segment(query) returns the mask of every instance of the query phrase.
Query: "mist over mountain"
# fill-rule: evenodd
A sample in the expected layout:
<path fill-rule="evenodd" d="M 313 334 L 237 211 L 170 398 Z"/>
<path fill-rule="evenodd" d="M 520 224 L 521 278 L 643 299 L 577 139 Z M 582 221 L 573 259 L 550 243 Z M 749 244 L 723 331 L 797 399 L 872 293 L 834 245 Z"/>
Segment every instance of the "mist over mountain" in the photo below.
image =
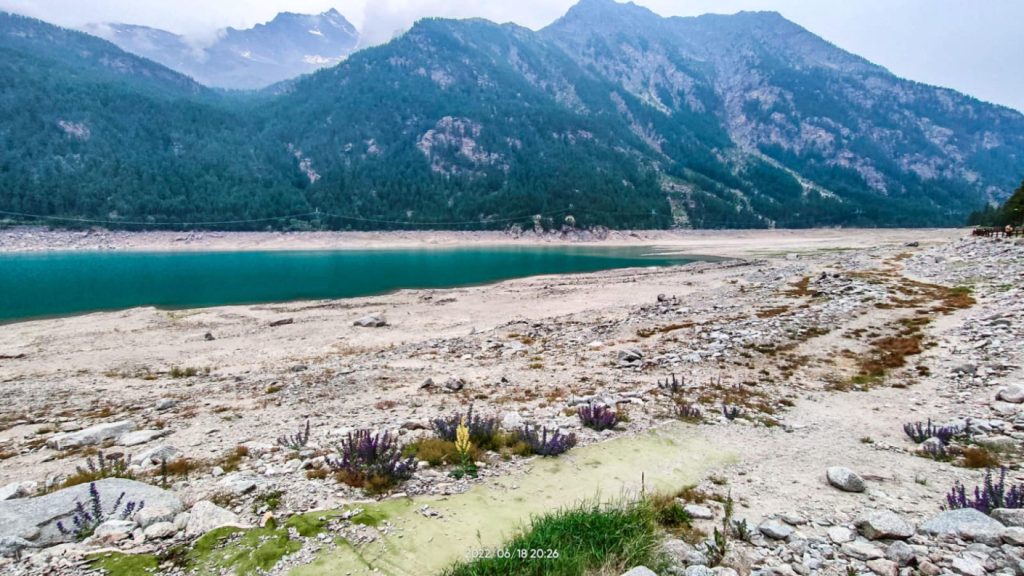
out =
<path fill-rule="evenodd" d="M 94 24 L 85 27 L 85 31 L 108 40 L 128 52 L 145 57 L 191 77 L 208 86 L 235 89 L 258 89 L 339 63 L 356 49 L 360 38 L 359 32 L 339 13 L 335 9 L 316 15 L 282 13 L 270 22 L 246 29 L 225 28 L 211 45 L 200 45 L 183 36 L 155 28 L 119 23 Z"/>
<path fill-rule="evenodd" d="M 284 74 L 299 55 L 316 54 L 322 38 L 359 40 L 354 30 L 335 12 L 313 17 L 283 14 L 265 27 L 229 32 L 203 52 L 205 72 L 174 73 L 199 60 L 194 49 L 172 34 L 118 26 L 118 43 L 165 66 L 131 55 L 97 38 L 15 16 L 0 16 L 1 70 L 0 211 L 150 223 L 252 220 L 237 228 L 505 227 L 541 215 L 553 226 L 570 213 L 580 225 L 623 227 L 799 227 L 828 225 L 915 226 L 956 225 L 987 202 L 1005 199 L 1024 174 L 1024 114 L 948 90 L 904 80 L 771 12 L 665 19 L 641 7 L 604 0 L 585 0 L 540 32 L 481 20 L 426 19 L 385 45 L 359 51 L 304 78 Z M 285 81 L 255 97 L 224 95 L 199 84 L 243 86 L 256 68 L 243 63 L 277 58 L 259 71 L 276 70 Z"/>

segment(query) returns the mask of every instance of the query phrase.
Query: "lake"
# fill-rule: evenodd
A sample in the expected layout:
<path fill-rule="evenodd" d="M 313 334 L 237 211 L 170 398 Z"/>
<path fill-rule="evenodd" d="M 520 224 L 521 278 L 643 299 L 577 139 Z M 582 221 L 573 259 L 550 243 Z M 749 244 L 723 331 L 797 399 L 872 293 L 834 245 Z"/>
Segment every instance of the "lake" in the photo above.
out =
<path fill-rule="evenodd" d="M 169 309 L 366 296 L 408 288 L 443 288 L 480 284 L 536 275 L 592 272 L 620 268 L 677 265 L 693 262 L 695 258 L 652 254 L 652 248 L 538 247 L 476 247 L 453 249 L 396 249 L 317 251 L 217 252 L 78 252 L 10 254 L 0 255 L 0 323 L 151 305 Z"/>

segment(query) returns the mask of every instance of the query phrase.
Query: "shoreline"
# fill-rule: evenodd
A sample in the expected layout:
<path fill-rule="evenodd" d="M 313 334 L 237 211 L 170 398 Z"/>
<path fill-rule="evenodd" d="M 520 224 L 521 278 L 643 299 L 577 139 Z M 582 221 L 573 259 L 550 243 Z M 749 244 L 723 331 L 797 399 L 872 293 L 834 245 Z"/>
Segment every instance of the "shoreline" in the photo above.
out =
<path fill-rule="evenodd" d="M 0 229 L 0 255 L 35 253 L 100 252 L 237 252 L 452 248 L 473 247 L 585 247 L 606 248 L 648 246 L 665 250 L 671 250 L 670 254 L 729 258 L 760 256 L 823 250 L 855 249 L 912 242 L 940 243 L 965 235 L 965 229 L 879 229 L 833 228 L 757 230 L 617 230 L 600 239 L 578 235 L 549 234 L 545 235 L 526 234 L 517 238 L 498 231 L 460 232 L 456 231 L 304 232 L 133 232 L 100 230 L 78 231 L 51 230 L 39 227 Z"/>

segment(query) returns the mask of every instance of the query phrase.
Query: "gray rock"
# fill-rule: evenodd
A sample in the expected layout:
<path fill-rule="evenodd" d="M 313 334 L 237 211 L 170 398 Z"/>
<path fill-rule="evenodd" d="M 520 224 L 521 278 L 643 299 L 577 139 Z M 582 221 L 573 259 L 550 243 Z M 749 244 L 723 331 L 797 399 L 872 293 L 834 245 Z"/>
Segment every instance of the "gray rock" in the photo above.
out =
<path fill-rule="evenodd" d="M 865 486 L 862 478 L 848 468 L 835 466 L 827 469 L 827 477 L 829 484 L 843 491 L 848 492 L 857 493 L 864 492 Z"/>
<path fill-rule="evenodd" d="M 855 540 L 856 536 L 855 532 L 847 528 L 840 526 L 829 527 L 827 534 L 831 541 L 837 544 L 843 544 Z"/>
<path fill-rule="evenodd" d="M 617 358 L 620 363 L 630 364 L 642 360 L 643 354 L 637 349 L 633 348 L 629 348 L 618 351 Z"/>
<path fill-rule="evenodd" d="M 1002 534 L 1002 540 L 1007 544 L 1015 546 L 1024 546 L 1024 527 L 1009 527 Z"/>
<path fill-rule="evenodd" d="M 34 547 L 34 544 L 22 538 L 7 536 L 0 537 L 0 557 L 9 557 L 16 556 L 22 551 Z"/>
<path fill-rule="evenodd" d="M 621 576 L 658 576 L 656 573 L 644 566 L 638 566 L 626 572 Z"/>
<path fill-rule="evenodd" d="M 686 568 L 685 572 L 685 576 L 716 576 L 715 572 L 711 569 L 705 566 L 698 565 L 696 566 L 690 566 Z"/>
<path fill-rule="evenodd" d="M 1001 527 L 997 529 L 969 524 L 960 528 L 957 534 L 963 540 L 985 544 L 991 546 L 999 546 L 1002 541 L 1002 536 L 1005 528 Z"/>
<path fill-rule="evenodd" d="M 915 556 L 915 551 L 906 543 L 901 540 L 897 540 L 890 545 L 886 550 L 885 557 L 890 560 L 897 563 L 901 567 L 909 565 Z"/>
<path fill-rule="evenodd" d="M 118 422 L 100 424 L 79 431 L 57 434 L 47 440 L 47 446 L 53 449 L 62 450 L 69 448 L 97 444 L 107 440 L 113 440 L 134 429 L 134 423 L 130 421 L 120 421 Z"/>
<path fill-rule="evenodd" d="M 264 491 L 274 486 L 274 482 L 260 475 L 249 473 L 233 473 L 224 477 L 218 481 L 218 485 L 227 491 L 237 495 L 246 494 L 255 491 Z"/>
<path fill-rule="evenodd" d="M 157 505 L 148 505 L 134 514 L 133 519 L 140 527 L 145 528 L 157 523 L 169 522 L 173 522 L 177 514 L 181 513 L 180 509 L 174 509 L 169 507 Z"/>
<path fill-rule="evenodd" d="M 1015 384 L 1006 387 L 1000 390 L 997 395 L 997 399 L 1006 402 L 1017 404 L 1024 403 L 1024 386 Z"/>
<path fill-rule="evenodd" d="M 369 328 L 375 328 L 387 326 L 387 321 L 383 315 L 374 314 L 372 315 L 368 315 L 358 319 L 354 322 L 354 326 Z"/>
<path fill-rule="evenodd" d="M 842 545 L 840 549 L 842 553 L 859 560 L 866 561 L 884 557 L 884 555 L 881 549 L 874 545 L 868 542 L 859 540 L 857 541 L 849 542 Z"/>
<path fill-rule="evenodd" d="M 794 530 L 792 527 L 778 520 L 771 519 L 773 520 L 767 520 L 761 523 L 758 528 L 763 535 L 776 540 L 784 540 L 793 534 Z"/>
<path fill-rule="evenodd" d="M 969 527 L 992 530 L 999 530 L 1005 527 L 1001 523 L 972 508 L 966 508 L 941 512 L 922 524 L 919 529 L 924 533 L 934 535 L 957 535 L 962 530 Z"/>
<path fill-rule="evenodd" d="M 165 411 L 174 408 L 178 403 L 177 399 L 166 398 L 168 399 L 163 399 L 158 402 L 154 408 L 158 411 Z"/>
<path fill-rule="evenodd" d="M 163 539 L 173 537 L 178 531 L 174 523 L 170 522 L 158 522 L 147 527 L 144 532 L 147 539 Z"/>
<path fill-rule="evenodd" d="M 69 522 L 78 501 L 89 503 L 89 484 L 83 484 L 42 496 L 0 502 L 0 537 L 21 537 L 43 547 L 70 541 L 71 537 L 62 535 L 55 525 L 59 521 Z M 95 483 L 106 513 L 110 513 L 113 505 L 120 494 L 124 493 L 124 501 L 144 502 L 146 506 L 160 506 L 179 511 L 183 509 L 181 501 L 173 494 L 155 486 L 125 479 L 104 479 Z"/>
<path fill-rule="evenodd" d="M 1024 509 L 1008 509 L 1003 508 L 992 510 L 991 517 L 1006 526 L 1013 527 L 1024 527 Z"/>
<path fill-rule="evenodd" d="M 869 560 L 866 564 L 871 571 L 879 576 L 898 576 L 899 572 L 899 567 L 895 562 L 885 559 L 880 559 Z"/>
<path fill-rule="evenodd" d="M 160 464 L 162 460 L 171 461 L 179 457 L 181 453 L 178 449 L 173 446 L 167 445 L 161 445 L 144 451 L 132 457 L 132 464 L 144 466 L 156 465 Z"/>
<path fill-rule="evenodd" d="M 39 483 L 28 481 L 24 482 L 16 482 L 8 484 L 0 488 L 0 501 L 10 500 L 29 496 L 35 492 Z"/>
<path fill-rule="evenodd" d="M 711 519 L 715 517 L 711 509 L 705 506 L 694 504 L 687 504 L 684 506 L 684 510 L 692 519 Z"/>
<path fill-rule="evenodd" d="M 501 422 L 502 422 L 502 427 L 506 430 L 517 430 L 521 428 L 525 422 L 522 416 L 516 412 L 508 412 L 503 415 Z"/>
<path fill-rule="evenodd" d="M 870 540 L 893 539 L 907 539 L 914 535 L 915 530 L 913 525 L 891 511 L 875 511 L 857 520 L 856 525 L 860 533 Z"/>
<path fill-rule="evenodd" d="M 241 526 L 239 516 L 212 503 L 204 500 L 196 503 L 190 511 L 190 516 L 185 531 L 187 536 L 191 537 L 200 536 L 214 529 L 225 526 Z"/>
<path fill-rule="evenodd" d="M 977 560 L 971 557 L 957 557 L 952 560 L 951 565 L 954 572 L 967 576 L 984 576 L 987 572 L 983 564 Z"/>
<path fill-rule="evenodd" d="M 116 542 L 128 538 L 137 526 L 134 521 L 126 520 L 118 520 L 109 520 L 97 526 L 93 534 L 96 539 L 108 542 Z"/>
<path fill-rule="evenodd" d="M 119 446 L 128 447 L 144 444 L 170 434 L 170 430 L 142 430 L 138 431 L 129 432 L 120 436 L 116 441 Z"/>

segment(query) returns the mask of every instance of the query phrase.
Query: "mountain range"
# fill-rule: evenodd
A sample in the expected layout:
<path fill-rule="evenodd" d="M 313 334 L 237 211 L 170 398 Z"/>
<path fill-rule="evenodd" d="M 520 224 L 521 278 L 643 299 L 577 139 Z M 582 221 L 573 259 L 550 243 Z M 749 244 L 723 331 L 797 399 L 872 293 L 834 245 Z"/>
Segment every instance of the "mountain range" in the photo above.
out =
<path fill-rule="evenodd" d="M 94 37 L 10 14 L 0 20 L 0 211 L 101 221 L 109 225 L 156 226 L 172 223 L 218 222 L 217 227 L 258 229 L 451 227 L 502 228 L 514 223 L 557 226 L 567 214 L 582 226 L 671 227 L 941 226 L 962 224 L 971 211 L 1006 198 L 1024 174 L 1024 114 L 948 90 L 904 80 L 771 12 L 665 19 L 642 7 L 605 0 L 583 0 L 558 21 L 539 31 L 480 20 L 424 19 L 387 44 L 354 52 L 338 64 L 260 92 L 241 95 L 208 89 L 199 74 L 183 75 Z M 303 23 L 291 34 L 311 36 Z"/>
<path fill-rule="evenodd" d="M 333 9 L 317 15 L 281 13 L 270 22 L 243 30 L 228 28 L 221 30 L 212 44 L 198 45 L 183 36 L 155 28 L 119 23 L 92 24 L 84 27 L 84 31 L 110 41 L 126 51 L 152 60 L 191 77 L 210 87 L 248 90 L 259 89 L 340 63 L 357 48 L 360 36 L 355 27 L 338 12 Z"/>

